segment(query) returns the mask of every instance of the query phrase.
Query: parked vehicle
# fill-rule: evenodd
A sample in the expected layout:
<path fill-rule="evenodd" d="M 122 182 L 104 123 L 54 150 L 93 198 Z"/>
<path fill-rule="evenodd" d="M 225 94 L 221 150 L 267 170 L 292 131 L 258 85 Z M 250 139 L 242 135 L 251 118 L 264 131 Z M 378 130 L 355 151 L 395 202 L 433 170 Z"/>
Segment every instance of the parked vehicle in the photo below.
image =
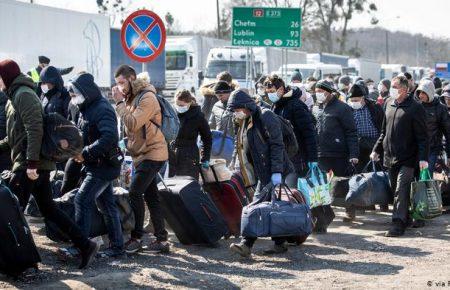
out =
<path fill-rule="evenodd" d="M 365 79 L 369 78 L 373 80 L 375 83 L 379 82 L 380 78 L 380 74 L 381 64 L 373 60 L 361 58 L 353 58 L 349 59 L 349 66 L 350 68 L 354 68 L 355 70 L 354 74 L 349 73 L 349 75 L 361 76 Z"/>
<path fill-rule="evenodd" d="M 343 74 L 342 68 L 340 65 L 332 64 L 315 63 L 311 64 L 289 64 L 285 66 L 281 66 L 277 71 L 273 72 L 281 76 L 284 69 L 288 73 L 284 77 L 286 82 L 289 83 L 292 74 L 295 70 L 299 70 L 302 74 L 304 80 L 310 76 L 312 76 L 317 79 L 321 79 L 331 75 L 332 76 L 339 76 Z"/>
<path fill-rule="evenodd" d="M 408 67 L 406 65 L 400 64 L 382 64 L 381 66 L 380 75 L 380 79 L 386 79 L 384 78 L 391 79 L 401 73 L 408 71 Z"/>
<path fill-rule="evenodd" d="M 346 56 L 328 53 L 324 53 L 320 52 L 322 53 L 308 53 L 307 56 L 307 63 L 316 63 L 333 64 L 337 64 L 344 68 L 349 66 L 349 56 Z"/>

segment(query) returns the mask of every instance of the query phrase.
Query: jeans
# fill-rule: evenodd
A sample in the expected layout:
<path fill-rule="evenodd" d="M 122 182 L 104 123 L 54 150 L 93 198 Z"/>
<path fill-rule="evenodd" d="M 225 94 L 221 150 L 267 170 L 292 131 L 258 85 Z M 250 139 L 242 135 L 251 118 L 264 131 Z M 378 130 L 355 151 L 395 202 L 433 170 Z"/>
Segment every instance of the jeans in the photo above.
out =
<path fill-rule="evenodd" d="M 433 178 L 433 174 L 435 169 L 435 167 L 439 154 L 440 153 L 430 153 L 428 161 L 428 167 L 431 177 L 432 178 Z"/>
<path fill-rule="evenodd" d="M 131 238 L 137 239 L 141 239 L 145 233 L 143 227 L 145 213 L 144 198 L 149 210 L 151 219 L 154 229 L 154 234 L 158 242 L 159 241 L 167 241 L 168 237 L 168 234 L 165 228 L 165 224 L 158 195 L 157 180 L 157 174 L 165 163 L 165 162 L 146 160 L 137 165 L 135 171 L 130 187 L 129 193 L 131 206 L 135 216 L 135 227 L 131 234 Z"/>
<path fill-rule="evenodd" d="M 38 179 L 33 181 L 29 179 L 25 171 L 20 171 L 14 172 L 10 182 L 10 190 L 18 197 L 20 205 L 23 210 L 27 204 L 31 193 L 35 198 L 36 202 L 43 217 L 56 224 L 60 230 L 66 233 L 70 238 L 76 247 L 82 250 L 86 250 L 89 245 L 89 240 L 85 234 L 81 230 L 64 212 L 57 208 L 53 200 L 50 182 L 50 171 L 37 170 L 39 175 Z"/>
<path fill-rule="evenodd" d="M 90 173 L 88 173 L 76 195 L 75 200 L 75 219 L 77 224 L 81 229 L 84 235 L 88 236 L 90 233 L 92 212 L 96 203 L 96 202 L 105 219 L 109 237 L 112 249 L 123 250 L 123 240 L 121 224 L 119 213 L 113 197 L 113 190 L 112 181 L 102 179 L 95 177 Z"/>
<path fill-rule="evenodd" d="M 394 192 L 394 209 L 392 218 L 394 222 L 396 220 L 401 220 L 405 225 L 408 221 L 408 210 L 410 202 L 410 195 L 411 183 L 414 179 L 414 173 L 415 169 L 410 167 L 402 166 L 396 166 L 389 169 L 389 176 L 391 184 L 392 189 Z"/>

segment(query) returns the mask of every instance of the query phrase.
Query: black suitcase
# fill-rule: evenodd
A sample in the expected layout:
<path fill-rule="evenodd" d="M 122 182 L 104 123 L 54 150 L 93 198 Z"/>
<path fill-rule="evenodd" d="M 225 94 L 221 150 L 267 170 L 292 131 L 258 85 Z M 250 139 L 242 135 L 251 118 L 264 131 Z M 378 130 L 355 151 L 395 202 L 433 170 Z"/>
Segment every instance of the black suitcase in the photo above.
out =
<path fill-rule="evenodd" d="M 227 226 L 219 211 L 207 194 L 203 191 L 199 182 L 191 177 L 182 176 L 162 180 L 158 185 L 158 189 L 164 216 L 180 242 L 187 245 L 204 245 L 215 246 L 222 237 L 228 234 Z"/>
<path fill-rule="evenodd" d="M 22 212 L 17 197 L 4 185 L 0 183 L 0 268 L 0 272 L 13 277 L 17 277 L 24 271 L 29 268 L 37 268 L 37 265 L 41 260 L 34 241 L 31 232 Z"/>

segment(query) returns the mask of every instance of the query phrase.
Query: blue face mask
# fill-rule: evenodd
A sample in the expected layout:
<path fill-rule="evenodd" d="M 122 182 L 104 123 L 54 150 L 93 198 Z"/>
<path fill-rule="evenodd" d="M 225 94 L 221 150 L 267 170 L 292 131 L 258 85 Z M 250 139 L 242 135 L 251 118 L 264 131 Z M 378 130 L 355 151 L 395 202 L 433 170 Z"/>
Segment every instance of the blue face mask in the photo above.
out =
<path fill-rule="evenodd" d="M 186 112 L 188 111 L 190 106 L 181 106 L 175 105 L 175 107 L 177 111 L 177 112 L 181 114 Z"/>
<path fill-rule="evenodd" d="M 274 103 L 278 102 L 280 99 L 280 98 L 277 93 L 278 92 L 273 92 L 275 93 L 268 93 L 268 97 L 271 102 Z"/>

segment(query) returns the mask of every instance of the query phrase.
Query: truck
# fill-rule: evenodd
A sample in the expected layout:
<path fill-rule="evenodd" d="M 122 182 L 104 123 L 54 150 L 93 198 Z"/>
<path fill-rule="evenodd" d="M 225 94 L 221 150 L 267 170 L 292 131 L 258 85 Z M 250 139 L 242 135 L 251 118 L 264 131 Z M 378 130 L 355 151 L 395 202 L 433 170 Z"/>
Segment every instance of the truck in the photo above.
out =
<path fill-rule="evenodd" d="M 348 62 L 349 66 L 350 67 L 355 69 L 354 71 L 354 75 L 363 77 L 365 79 L 369 78 L 373 80 L 375 83 L 379 82 L 380 78 L 380 74 L 381 64 L 374 60 L 361 58 L 350 58 Z"/>
<path fill-rule="evenodd" d="M 203 71 L 206 65 L 207 56 L 211 48 L 219 46 L 224 46 L 229 42 L 225 40 L 195 35 L 193 36 L 170 36 L 167 38 L 165 47 L 166 53 L 166 78 L 167 78 L 165 90 L 162 92 L 166 96 L 173 96 L 176 91 L 182 89 L 190 90 L 193 94 L 197 93 L 200 83 L 199 73 Z"/>
<path fill-rule="evenodd" d="M 273 71 L 278 69 L 279 67 L 283 65 L 282 49 L 280 48 L 266 47 L 268 48 L 262 47 L 253 48 L 253 52 L 257 60 L 260 60 L 261 66 L 260 71 L 265 75 L 269 74 Z M 307 53 L 303 51 L 297 50 L 287 49 L 287 58 L 286 63 L 306 63 L 307 57 Z"/>
<path fill-rule="evenodd" d="M 306 64 L 301 63 L 297 64 L 290 64 L 282 66 L 276 71 L 272 72 L 279 75 L 284 77 L 283 78 L 286 83 L 290 83 L 291 76 L 296 69 L 301 73 L 304 81 L 311 76 L 317 79 L 323 79 L 329 76 L 338 76 L 342 75 L 343 71 L 341 66 L 336 64 L 330 64 L 318 63 Z M 286 73 L 283 75 L 283 70 Z"/>
<path fill-rule="evenodd" d="M 122 47 L 121 42 L 121 38 L 120 29 L 111 28 L 110 33 L 110 52 L 111 72 L 109 72 L 110 80 L 113 85 L 114 83 L 114 72 L 120 65 L 125 64 L 132 66 L 136 71 L 138 73 L 142 72 L 142 68 L 149 73 L 151 83 L 160 94 L 165 89 L 166 82 L 166 70 L 165 51 L 161 52 L 159 56 L 151 62 L 147 63 L 143 67 L 142 63 L 136 62 L 126 55 Z"/>
<path fill-rule="evenodd" d="M 103 15 L 84 13 L 10 0 L 0 0 L 0 18 L 3 24 L 0 28 L 1 39 L 0 44 L 0 59 L 10 58 L 16 61 L 24 73 L 38 65 L 38 56 L 45 55 L 51 59 L 50 64 L 59 68 L 75 66 L 74 72 L 63 77 L 66 81 L 75 76 L 76 72 L 85 71 L 91 73 L 100 87 L 110 87 L 111 83 L 110 30 L 110 22 L 109 17 Z"/>
<path fill-rule="evenodd" d="M 390 80 L 396 76 L 401 73 L 404 73 L 408 71 L 408 67 L 406 65 L 400 64 L 383 64 L 381 65 L 380 74 L 380 79 L 388 79 Z"/>
<path fill-rule="evenodd" d="M 341 65 L 342 68 L 345 68 L 349 66 L 349 56 L 340 55 L 320 52 L 321 53 L 308 53 L 307 56 L 307 63 L 317 63 L 332 64 L 336 64 Z"/>

